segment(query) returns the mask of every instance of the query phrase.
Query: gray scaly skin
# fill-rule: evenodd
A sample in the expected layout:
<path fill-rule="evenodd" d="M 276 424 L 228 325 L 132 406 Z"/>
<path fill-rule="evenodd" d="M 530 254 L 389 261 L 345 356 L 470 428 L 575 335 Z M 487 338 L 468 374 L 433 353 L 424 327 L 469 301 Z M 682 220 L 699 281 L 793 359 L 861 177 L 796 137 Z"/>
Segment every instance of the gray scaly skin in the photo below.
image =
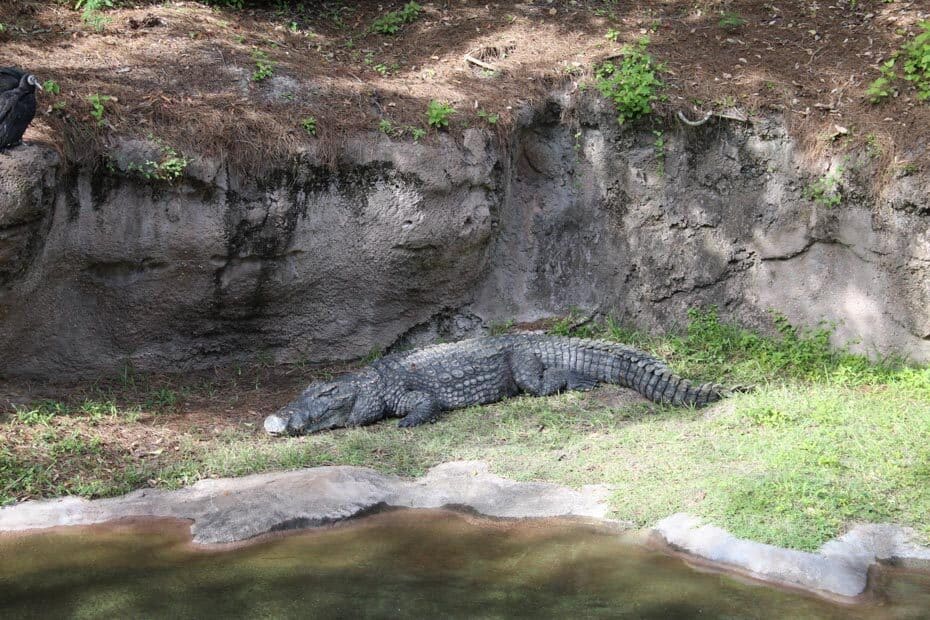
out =
<path fill-rule="evenodd" d="M 329 382 L 312 384 L 295 400 L 265 420 L 264 429 L 272 435 L 297 435 L 340 427 L 367 425 L 388 417 L 400 417 L 399 427 L 411 427 L 435 420 L 442 411 L 495 402 L 522 392 L 537 396 L 551 395 L 566 390 L 587 390 L 601 383 L 611 383 L 634 389 L 654 402 L 699 407 L 724 397 L 721 386 L 710 384 L 696 385 L 674 374 L 662 361 L 628 346 L 596 340 L 538 335 L 507 335 L 474 339 L 385 356 L 367 367 Z"/>

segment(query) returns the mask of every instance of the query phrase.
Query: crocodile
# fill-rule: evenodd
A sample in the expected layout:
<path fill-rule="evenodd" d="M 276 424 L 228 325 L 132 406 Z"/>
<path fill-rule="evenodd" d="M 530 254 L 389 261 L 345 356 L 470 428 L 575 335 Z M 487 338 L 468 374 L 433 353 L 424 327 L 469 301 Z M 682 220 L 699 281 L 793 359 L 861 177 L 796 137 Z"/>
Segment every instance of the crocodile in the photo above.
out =
<path fill-rule="evenodd" d="M 629 346 L 598 340 L 531 334 L 511 334 L 465 340 L 387 355 L 365 367 L 330 381 L 311 384 L 298 398 L 265 419 L 264 428 L 270 435 L 298 435 L 336 428 L 368 425 L 389 417 L 400 417 L 399 427 L 412 427 L 436 420 L 441 412 L 476 405 L 492 403 L 523 393 L 538 396 L 547 396 L 566 390 L 588 390 L 603 382 L 631 388 L 656 403 L 699 407 L 722 398 L 726 393 L 722 386 L 712 383 L 696 384 L 673 373 L 663 361 Z"/>

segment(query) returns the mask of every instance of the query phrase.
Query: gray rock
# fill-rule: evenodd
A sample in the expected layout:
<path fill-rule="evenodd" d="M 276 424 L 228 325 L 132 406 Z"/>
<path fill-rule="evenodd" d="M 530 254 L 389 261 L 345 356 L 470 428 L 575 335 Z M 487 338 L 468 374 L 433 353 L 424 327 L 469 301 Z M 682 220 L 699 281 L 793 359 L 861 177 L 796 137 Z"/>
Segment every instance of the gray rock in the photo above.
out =
<path fill-rule="evenodd" d="M 869 567 L 878 561 L 891 562 L 925 568 L 930 566 L 930 549 L 915 544 L 913 531 L 887 524 L 860 525 L 841 537 L 825 544 L 818 553 L 802 552 L 737 538 L 720 528 L 703 524 L 699 518 L 679 512 L 657 523 L 654 529 L 671 547 L 713 562 L 739 569 L 758 579 L 786 584 L 817 592 L 853 598 L 865 591 L 867 584 Z"/>
<path fill-rule="evenodd" d="M 572 516 L 603 518 L 607 511 L 605 487 L 588 486 L 576 491 L 549 484 L 513 482 L 491 474 L 486 464 L 479 462 L 456 462 L 436 466 L 420 479 L 408 480 L 357 467 L 327 467 L 263 474 L 231 479 L 203 480 L 190 487 L 176 491 L 140 490 L 119 498 L 92 500 L 69 497 L 51 500 L 31 501 L 0 509 L 0 531 L 20 531 L 58 526 L 85 525 L 132 517 L 165 517 L 191 520 L 193 541 L 200 544 L 237 542 L 271 532 L 317 526 L 352 518 L 383 506 L 417 508 L 464 507 L 485 515 L 503 518 Z"/>
<path fill-rule="evenodd" d="M 232 169 L 220 159 L 196 156 L 179 183 L 145 182 L 138 175 L 84 170 L 61 171 L 56 156 L 40 147 L 18 147 L 0 160 L 0 375 L 95 375 L 131 364 L 139 370 L 169 371 L 255 360 L 320 362 L 363 357 L 371 351 L 479 334 L 491 324 L 563 315 L 573 308 L 617 318 L 649 331 L 681 328 L 692 306 L 716 304 L 724 318 L 752 327 L 771 328 L 770 309 L 778 310 L 799 326 L 836 321 L 836 341 L 875 355 L 895 353 L 930 361 L 930 175 L 914 173 L 891 180 L 876 199 L 868 199 L 871 180 L 850 171 L 842 183 L 843 203 L 829 208 L 804 198 L 804 188 L 815 179 L 778 118 L 756 119 L 752 124 L 716 118 L 699 127 L 667 126 L 663 161 L 657 160 L 651 127 L 617 126 L 613 114 L 599 99 L 561 95 L 537 108 L 526 108 L 506 150 L 473 128 L 457 142 L 447 134 L 431 145 L 365 135 L 345 145 L 338 172 L 322 167 L 311 149 L 288 165 L 260 177 Z M 112 155 L 118 169 L 151 157 L 151 144 L 116 141 Z M 580 130 L 561 121 L 566 106 L 572 106 Z"/>

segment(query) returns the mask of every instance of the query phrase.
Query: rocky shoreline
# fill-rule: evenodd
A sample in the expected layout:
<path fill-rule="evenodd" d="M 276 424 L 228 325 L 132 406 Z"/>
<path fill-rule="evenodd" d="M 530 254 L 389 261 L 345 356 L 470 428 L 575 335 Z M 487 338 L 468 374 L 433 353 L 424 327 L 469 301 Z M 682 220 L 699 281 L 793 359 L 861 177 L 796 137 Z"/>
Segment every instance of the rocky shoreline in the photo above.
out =
<path fill-rule="evenodd" d="M 89 525 L 130 518 L 172 518 L 190 520 L 193 543 L 204 545 L 236 543 L 270 533 L 316 527 L 341 522 L 388 508 L 454 508 L 502 519 L 568 517 L 595 519 L 616 524 L 608 519 L 607 487 L 594 484 L 575 490 L 544 483 L 515 482 L 493 475 L 484 461 L 466 461 L 441 464 L 414 481 L 364 468 L 345 466 L 322 467 L 233 478 L 204 480 L 178 491 L 144 489 L 116 498 L 89 500 L 73 497 L 33 501 L 0 508 L 0 532 L 19 532 L 65 526 Z M 671 548 L 715 565 L 765 582 L 797 588 L 831 598 L 854 598 L 867 589 L 869 567 L 881 561 L 916 568 L 930 568 L 930 548 L 917 545 L 910 530 L 889 524 L 859 525 L 813 554 L 740 539 L 691 515 L 678 513 L 660 521 L 646 532 Z"/>

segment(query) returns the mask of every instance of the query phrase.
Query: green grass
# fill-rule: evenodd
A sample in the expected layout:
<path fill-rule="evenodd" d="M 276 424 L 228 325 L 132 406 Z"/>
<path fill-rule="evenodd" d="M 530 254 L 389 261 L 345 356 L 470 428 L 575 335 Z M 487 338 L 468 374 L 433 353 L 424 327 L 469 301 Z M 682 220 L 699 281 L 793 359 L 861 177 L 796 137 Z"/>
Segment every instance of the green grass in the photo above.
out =
<path fill-rule="evenodd" d="M 740 536 L 787 547 L 813 550 L 855 522 L 893 522 L 914 527 L 925 540 L 930 540 L 930 370 L 887 360 L 879 364 L 829 345 L 830 326 L 801 331 L 776 315 L 777 337 L 767 337 L 722 323 L 713 311 L 693 311 L 688 329 L 678 336 L 657 338 L 610 323 L 578 325 L 576 316 L 556 323 L 552 332 L 619 339 L 662 356 L 686 376 L 729 384 L 753 384 L 755 391 L 737 394 L 702 411 L 645 404 L 610 405 L 610 394 L 623 395 L 617 387 L 545 398 L 525 397 L 445 414 L 438 423 L 410 430 L 399 430 L 393 422 L 290 439 L 265 438 L 258 427 L 228 429 L 218 434 L 190 433 L 169 453 L 147 465 L 128 458 L 105 467 L 93 465 L 106 452 L 90 431 L 55 425 L 102 416 L 105 423 L 140 424 L 102 401 L 71 409 L 47 401 L 11 417 L 1 427 L 19 427 L 37 438 L 38 451 L 52 459 L 29 458 L 0 449 L 0 501 L 31 491 L 34 496 L 74 493 L 109 496 L 153 481 L 159 486 L 176 488 L 204 477 L 242 475 L 269 470 L 334 464 L 367 466 L 386 472 L 415 477 L 442 462 L 465 459 L 487 460 L 495 473 L 512 479 L 549 481 L 575 487 L 603 483 L 611 488 L 612 517 L 645 527 L 679 510 L 695 514 Z M 157 407 L 174 400 L 157 390 L 149 396 Z"/>

